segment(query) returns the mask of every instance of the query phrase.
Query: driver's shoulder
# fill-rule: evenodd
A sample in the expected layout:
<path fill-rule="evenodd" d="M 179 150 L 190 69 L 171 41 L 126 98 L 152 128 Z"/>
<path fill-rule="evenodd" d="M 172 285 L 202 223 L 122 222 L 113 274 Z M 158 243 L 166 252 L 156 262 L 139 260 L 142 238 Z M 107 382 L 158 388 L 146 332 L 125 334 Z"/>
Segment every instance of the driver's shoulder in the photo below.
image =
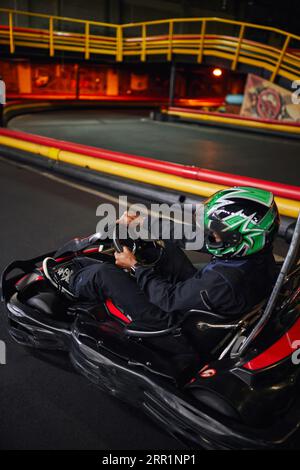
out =
<path fill-rule="evenodd" d="M 209 263 L 202 269 L 200 273 L 202 280 L 207 279 L 218 283 L 222 282 L 226 284 L 238 284 L 245 276 L 250 266 L 248 260 L 244 260 L 240 262 L 232 262 L 232 260 L 222 260 L 214 259 Z"/>

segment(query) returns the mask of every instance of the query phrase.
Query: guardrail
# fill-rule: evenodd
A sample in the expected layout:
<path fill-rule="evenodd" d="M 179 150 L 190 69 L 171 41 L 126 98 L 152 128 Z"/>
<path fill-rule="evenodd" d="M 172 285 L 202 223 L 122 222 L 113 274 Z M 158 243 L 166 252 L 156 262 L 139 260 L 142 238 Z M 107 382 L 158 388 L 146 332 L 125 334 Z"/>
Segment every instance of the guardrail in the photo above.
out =
<path fill-rule="evenodd" d="M 188 108 L 172 106 L 174 107 L 165 107 L 161 109 L 161 114 L 164 116 L 169 116 L 183 120 L 195 122 L 207 125 L 211 124 L 215 126 L 218 125 L 227 127 L 242 128 L 240 129 L 259 131 L 274 133 L 278 135 L 284 135 L 285 137 L 292 136 L 299 138 L 300 132 L 300 123 L 296 122 L 291 122 L 268 119 L 259 119 L 250 117 L 246 117 L 235 114 L 226 113 L 208 112 Z"/>
<path fill-rule="evenodd" d="M 0 31 L 0 44 L 9 44 L 11 54 L 15 53 L 17 46 L 36 48 L 48 49 L 51 57 L 55 55 L 56 50 L 79 52 L 83 52 L 88 60 L 91 53 L 102 54 L 115 55 L 117 60 L 119 60 L 118 52 L 120 45 L 120 32 L 121 26 L 116 24 L 101 22 L 89 21 L 65 17 L 27 12 L 1 8 L 0 13 L 7 15 L 7 25 L 3 25 Z M 19 17 L 25 17 L 31 19 L 38 19 L 45 24 L 45 28 L 25 28 L 16 26 L 16 19 Z M 75 30 L 82 27 L 82 33 L 63 31 L 63 24 L 67 25 L 67 30 L 71 25 Z M 104 27 L 110 33 L 100 34 Z M 98 32 L 91 33 L 91 28 L 95 28 Z"/>
<path fill-rule="evenodd" d="M 269 190 L 276 194 L 275 198 L 281 215 L 291 218 L 297 218 L 300 210 L 300 187 L 287 185 L 235 175 L 212 171 L 199 168 L 160 161 L 108 150 L 58 140 L 7 129 L 0 129 L 0 146 L 12 148 L 62 163 L 96 171 L 105 174 L 120 177 L 125 180 L 138 182 L 162 188 L 164 190 L 173 190 L 181 193 L 185 193 L 200 197 L 209 197 L 217 191 L 233 185 L 241 185 L 254 186 Z"/>
<path fill-rule="evenodd" d="M 264 69 L 270 72 L 270 79 L 273 83 L 278 75 L 290 80 L 297 80 L 300 76 L 300 36 L 276 28 L 220 18 L 179 18 L 127 24 L 121 25 L 12 10 L 1 8 L 0 14 L 4 15 L 5 23 L 0 29 L 0 44 L 9 46 L 11 54 L 16 53 L 16 48 L 21 47 L 48 49 L 49 55 L 53 57 L 56 51 L 67 51 L 83 53 L 86 60 L 90 59 L 91 54 L 113 56 L 116 61 L 121 61 L 126 57 L 132 56 L 139 57 L 141 61 L 146 61 L 149 56 L 163 55 L 170 62 L 175 54 L 194 56 L 198 63 L 202 63 L 207 56 L 228 60 L 231 69 L 235 71 L 240 63 Z M 25 28 L 17 26 L 18 17 L 37 18 L 46 25 L 42 28 Z"/>

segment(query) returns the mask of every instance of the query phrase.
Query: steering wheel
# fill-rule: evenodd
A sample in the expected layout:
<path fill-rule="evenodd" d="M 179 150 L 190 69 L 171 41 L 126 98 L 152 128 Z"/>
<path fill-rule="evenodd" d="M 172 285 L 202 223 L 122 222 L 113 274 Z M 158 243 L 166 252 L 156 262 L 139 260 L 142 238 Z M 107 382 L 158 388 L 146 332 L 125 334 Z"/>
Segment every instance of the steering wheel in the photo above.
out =
<path fill-rule="evenodd" d="M 118 225 L 116 225 L 113 232 L 112 239 L 115 250 L 119 253 L 123 252 L 123 247 L 126 246 L 130 249 L 135 256 L 139 264 L 149 267 L 154 266 L 159 262 L 163 254 L 164 250 L 164 246 L 163 242 L 159 241 L 147 240 L 139 239 L 133 240 L 130 236 L 127 228 L 127 238 L 123 239 L 120 239 Z"/>

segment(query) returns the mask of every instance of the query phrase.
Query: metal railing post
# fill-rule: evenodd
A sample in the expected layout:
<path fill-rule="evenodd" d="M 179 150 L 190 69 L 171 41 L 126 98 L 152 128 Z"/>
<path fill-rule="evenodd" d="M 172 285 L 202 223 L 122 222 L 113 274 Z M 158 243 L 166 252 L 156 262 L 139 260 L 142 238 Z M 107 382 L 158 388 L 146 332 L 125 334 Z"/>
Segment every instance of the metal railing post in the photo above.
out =
<path fill-rule="evenodd" d="M 172 107 L 174 103 L 175 94 L 176 76 L 176 66 L 174 62 L 171 65 L 170 76 L 169 95 L 169 107 Z"/>
<path fill-rule="evenodd" d="M 119 63 L 120 62 L 123 60 L 123 31 L 122 26 L 117 26 L 116 31 L 117 48 L 116 53 L 116 59 Z"/>
<path fill-rule="evenodd" d="M 203 59 L 204 42 L 206 27 L 206 21 L 204 20 L 202 20 L 201 29 L 200 45 L 199 50 L 197 61 L 199 63 L 201 63 Z"/>
<path fill-rule="evenodd" d="M 85 58 L 87 61 L 90 57 L 90 52 L 89 48 L 90 40 L 90 24 L 91 23 L 87 22 L 85 24 Z"/>
<path fill-rule="evenodd" d="M 10 48 L 10 52 L 12 55 L 15 51 L 14 39 L 13 24 L 13 12 L 9 12 L 9 32 Z"/>
<path fill-rule="evenodd" d="M 172 57 L 173 34 L 174 28 L 174 22 L 172 21 L 170 21 L 169 26 L 169 44 L 167 58 L 168 61 L 171 61 Z"/>
<path fill-rule="evenodd" d="M 145 61 L 146 59 L 146 28 L 146 24 L 142 24 L 142 40 L 141 57 L 141 61 Z"/>
<path fill-rule="evenodd" d="M 287 35 L 277 63 L 274 69 L 270 79 L 271 82 L 274 82 L 276 76 L 283 60 L 286 50 L 290 41 L 290 35 Z"/>
<path fill-rule="evenodd" d="M 239 56 L 242 43 L 244 35 L 245 27 L 244 23 L 242 26 L 241 24 L 239 35 L 237 47 L 234 59 L 231 66 L 231 70 L 235 71 L 236 70 Z"/>
<path fill-rule="evenodd" d="M 53 57 L 54 55 L 54 32 L 53 21 L 53 17 L 50 17 L 49 20 L 49 43 L 50 57 Z"/>

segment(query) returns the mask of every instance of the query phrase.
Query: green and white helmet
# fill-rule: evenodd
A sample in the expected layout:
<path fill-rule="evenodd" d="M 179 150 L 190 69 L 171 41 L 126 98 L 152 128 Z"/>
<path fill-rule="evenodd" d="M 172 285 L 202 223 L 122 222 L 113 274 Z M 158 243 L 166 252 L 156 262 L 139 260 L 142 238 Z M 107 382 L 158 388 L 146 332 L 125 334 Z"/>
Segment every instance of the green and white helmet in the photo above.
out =
<path fill-rule="evenodd" d="M 205 202 L 205 238 L 207 250 L 216 257 L 242 257 L 251 255 L 258 252 L 271 245 L 279 227 L 279 213 L 272 193 L 264 190 L 250 187 L 233 187 L 216 193 Z M 213 233 L 216 233 L 221 240 L 217 242 Z"/>

